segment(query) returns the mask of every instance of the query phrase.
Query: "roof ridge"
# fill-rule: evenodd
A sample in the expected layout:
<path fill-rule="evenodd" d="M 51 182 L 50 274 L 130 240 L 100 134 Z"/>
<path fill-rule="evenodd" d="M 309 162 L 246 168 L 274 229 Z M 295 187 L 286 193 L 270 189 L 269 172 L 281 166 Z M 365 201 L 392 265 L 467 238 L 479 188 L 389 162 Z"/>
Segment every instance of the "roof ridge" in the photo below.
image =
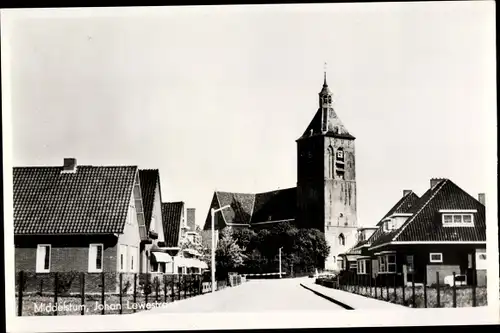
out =
<path fill-rule="evenodd" d="M 434 198 L 444 186 L 448 181 L 448 179 L 444 179 L 440 185 L 439 183 L 439 187 L 435 189 L 435 191 L 431 196 L 422 206 L 418 211 L 405 222 L 401 228 L 396 234 L 390 241 L 395 241 L 405 229 L 415 218 Z"/>
<path fill-rule="evenodd" d="M 162 206 L 164 204 L 169 204 L 180 203 L 184 203 L 184 201 L 175 201 L 171 202 L 162 202 Z"/>
<path fill-rule="evenodd" d="M 263 192 L 258 192 L 254 194 L 265 194 L 274 192 L 278 192 L 287 190 L 296 189 L 296 185 L 295 187 L 289 187 L 281 189 L 272 190 Z"/>

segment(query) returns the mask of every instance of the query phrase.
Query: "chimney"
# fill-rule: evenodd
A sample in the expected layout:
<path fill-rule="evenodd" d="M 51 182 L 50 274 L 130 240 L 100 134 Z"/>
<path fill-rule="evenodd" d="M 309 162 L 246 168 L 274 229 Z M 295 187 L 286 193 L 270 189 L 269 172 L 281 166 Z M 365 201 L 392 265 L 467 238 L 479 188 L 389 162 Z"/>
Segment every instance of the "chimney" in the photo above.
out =
<path fill-rule="evenodd" d="M 485 205 L 485 193 L 479 193 L 478 196 L 478 200 L 481 204 Z"/>
<path fill-rule="evenodd" d="M 76 172 L 77 164 L 77 162 L 75 158 L 64 158 L 63 171 L 64 172 Z"/>
<path fill-rule="evenodd" d="M 413 190 L 405 189 L 407 190 L 403 190 L 403 197 L 411 193 L 412 191 Z"/>
<path fill-rule="evenodd" d="M 430 183 L 430 187 L 431 189 L 435 187 L 437 184 L 443 180 L 445 179 L 442 178 L 431 178 Z"/>
<path fill-rule="evenodd" d="M 196 227 L 195 216 L 195 208 L 187 208 L 186 212 L 187 216 L 186 219 L 188 228 L 189 227 L 190 227 L 190 231 L 195 231 Z"/>

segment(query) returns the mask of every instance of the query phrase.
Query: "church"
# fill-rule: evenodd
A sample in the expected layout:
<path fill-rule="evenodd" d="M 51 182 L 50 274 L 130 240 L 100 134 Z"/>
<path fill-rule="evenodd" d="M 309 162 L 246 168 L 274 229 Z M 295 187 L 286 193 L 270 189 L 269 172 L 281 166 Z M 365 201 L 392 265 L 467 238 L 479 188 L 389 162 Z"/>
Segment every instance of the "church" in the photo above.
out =
<path fill-rule="evenodd" d="M 325 72 L 323 85 L 318 97 L 318 109 L 302 136 L 296 140 L 297 148 L 297 187 L 262 193 L 240 193 L 216 191 L 213 196 L 203 230 L 211 230 L 211 209 L 218 209 L 225 206 L 230 206 L 215 215 L 215 229 L 219 230 L 225 227 L 245 227 L 258 229 L 278 223 L 293 222 L 298 228 L 315 228 L 323 232 L 330 249 L 330 256 L 326 259 L 324 269 L 329 270 L 338 270 L 337 257 L 356 243 L 357 223 L 357 198 L 355 164 L 355 137 L 349 133 L 333 108 L 332 93 L 328 86 Z"/>

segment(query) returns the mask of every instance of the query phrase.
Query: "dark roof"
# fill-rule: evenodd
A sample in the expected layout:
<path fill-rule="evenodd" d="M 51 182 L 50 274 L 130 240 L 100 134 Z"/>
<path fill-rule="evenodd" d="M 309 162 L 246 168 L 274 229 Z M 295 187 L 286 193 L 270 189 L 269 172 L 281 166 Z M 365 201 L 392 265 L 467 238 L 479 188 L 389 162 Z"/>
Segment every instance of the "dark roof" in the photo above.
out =
<path fill-rule="evenodd" d="M 327 131 L 325 132 L 322 131 L 322 108 L 319 108 L 308 126 L 303 134 L 298 140 L 304 139 L 312 136 L 321 135 L 331 136 L 336 137 L 348 139 L 355 139 L 355 137 L 350 134 L 340 119 L 333 108 L 328 114 L 328 120 L 329 126 Z"/>
<path fill-rule="evenodd" d="M 287 189 L 255 194 L 253 213 L 251 217 L 251 223 L 296 219 L 296 188 L 289 188 Z"/>
<path fill-rule="evenodd" d="M 89 234 L 122 233 L 125 223 L 137 170 L 137 166 L 78 166 L 75 173 L 62 173 L 62 167 L 17 167 L 13 168 L 14 234 L 19 235 L 58 234 Z"/>
<path fill-rule="evenodd" d="M 400 199 L 384 216 L 377 224 L 377 227 L 381 225 L 383 220 L 390 216 L 394 214 L 403 213 L 408 213 L 411 208 L 417 204 L 419 200 L 419 197 L 412 191 L 411 191 Z"/>
<path fill-rule="evenodd" d="M 162 220 L 166 247 L 174 247 L 178 246 L 180 231 L 182 212 L 184 206 L 184 202 L 171 202 L 167 203 L 162 203 L 161 207 L 162 211 Z"/>
<path fill-rule="evenodd" d="M 421 207 L 415 211 L 413 216 L 405 222 L 394 239 L 394 241 L 486 241 L 486 233 L 485 206 L 448 179 L 445 179 L 432 190 L 428 201 L 423 198 Z M 438 210 L 471 210 L 476 209 L 478 213 L 473 213 L 474 227 L 443 227 L 441 216 Z"/>
<path fill-rule="evenodd" d="M 244 193 L 225 192 L 219 191 L 215 192 L 210 208 L 218 208 L 228 205 L 229 208 L 222 210 L 223 217 L 226 223 L 245 224 L 255 224 L 253 223 L 287 220 L 291 220 L 295 219 L 296 209 L 296 188 L 285 189 L 254 194 Z M 210 211 L 205 222 L 205 229 L 210 229 Z"/>
<path fill-rule="evenodd" d="M 449 179 L 443 179 L 432 188 L 430 188 L 408 212 L 412 215 L 401 227 L 388 233 L 384 233 L 381 228 L 374 234 L 375 241 L 372 241 L 371 247 L 395 241 L 486 241 L 485 207 L 481 203 L 460 188 Z M 474 227 L 443 227 L 440 212 L 443 209 L 454 210 L 472 209 L 476 209 L 478 213 L 474 213 Z"/>
<path fill-rule="evenodd" d="M 155 190 L 159 180 L 159 171 L 156 169 L 148 169 L 144 170 L 139 170 L 139 174 L 143 205 L 144 213 L 145 220 L 146 230 L 149 230 L 151 221 L 155 197 Z"/>

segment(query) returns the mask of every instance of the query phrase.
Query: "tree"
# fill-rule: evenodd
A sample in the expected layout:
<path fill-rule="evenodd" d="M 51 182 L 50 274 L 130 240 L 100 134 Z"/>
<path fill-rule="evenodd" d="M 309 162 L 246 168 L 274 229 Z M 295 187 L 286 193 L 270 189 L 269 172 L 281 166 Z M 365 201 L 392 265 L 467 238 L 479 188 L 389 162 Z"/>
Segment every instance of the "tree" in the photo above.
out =
<path fill-rule="evenodd" d="M 216 272 L 225 277 L 230 270 L 236 270 L 243 265 L 246 257 L 244 253 L 245 249 L 239 246 L 236 241 L 233 237 L 233 230 L 230 228 L 224 228 L 221 233 L 221 236 L 216 249 L 216 261 L 217 267 Z"/>

